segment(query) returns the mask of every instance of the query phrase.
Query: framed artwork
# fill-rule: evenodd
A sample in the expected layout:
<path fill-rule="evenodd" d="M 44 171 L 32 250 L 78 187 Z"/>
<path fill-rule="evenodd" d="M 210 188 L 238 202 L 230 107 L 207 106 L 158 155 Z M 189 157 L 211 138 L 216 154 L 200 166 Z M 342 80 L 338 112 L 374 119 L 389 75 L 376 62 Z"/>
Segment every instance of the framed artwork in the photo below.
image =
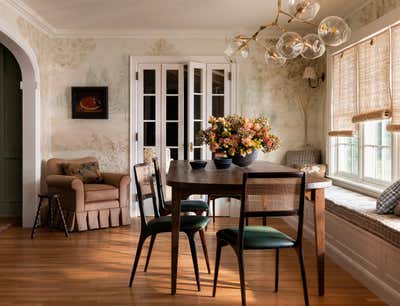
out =
<path fill-rule="evenodd" d="M 72 119 L 108 119 L 108 87 L 72 87 Z"/>

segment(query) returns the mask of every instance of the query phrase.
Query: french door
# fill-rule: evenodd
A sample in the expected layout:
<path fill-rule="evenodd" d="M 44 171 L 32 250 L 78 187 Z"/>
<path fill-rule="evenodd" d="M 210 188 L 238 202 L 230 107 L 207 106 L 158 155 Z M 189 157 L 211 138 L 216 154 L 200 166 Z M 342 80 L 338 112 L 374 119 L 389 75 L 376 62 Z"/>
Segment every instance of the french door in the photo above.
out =
<path fill-rule="evenodd" d="M 185 62 L 187 63 L 147 64 L 137 64 L 137 99 L 137 108 L 136 161 L 151 163 L 154 156 L 158 157 L 163 177 L 168 170 L 171 160 L 194 159 L 211 159 L 211 154 L 207 147 L 200 142 L 199 132 L 208 127 L 208 118 L 212 115 L 216 117 L 225 116 L 231 113 L 231 84 L 230 80 L 231 70 L 231 64 L 216 64 L 196 62 Z M 227 215 L 229 210 L 220 205 L 219 210 L 222 214 Z M 166 191 L 168 199 L 170 192 L 168 187 Z"/>
<path fill-rule="evenodd" d="M 189 159 L 206 159 L 211 157 L 209 150 L 200 142 L 199 132 L 208 126 L 208 118 L 212 115 L 217 117 L 229 115 L 231 107 L 230 92 L 230 64 L 208 64 L 196 62 L 190 62 L 186 64 L 138 64 L 137 109 L 137 156 L 138 162 L 151 162 L 152 157 L 157 156 L 160 161 L 161 169 L 165 172 L 168 168 L 170 160 Z"/>

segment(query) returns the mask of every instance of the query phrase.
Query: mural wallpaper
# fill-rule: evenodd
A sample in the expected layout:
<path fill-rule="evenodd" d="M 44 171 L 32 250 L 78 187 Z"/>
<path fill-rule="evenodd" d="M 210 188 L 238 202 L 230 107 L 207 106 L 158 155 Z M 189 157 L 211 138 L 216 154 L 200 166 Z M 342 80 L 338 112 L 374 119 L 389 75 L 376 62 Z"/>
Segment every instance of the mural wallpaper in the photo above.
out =
<path fill-rule="evenodd" d="M 81 39 L 50 38 L 14 12 L 6 15 L 28 41 L 36 52 L 39 62 L 41 77 L 41 109 L 42 159 L 46 160 L 52 156 L 70 158 L 93 155 L 98 158 L 104 171 L 128 171 L 130 167 L 129 162 L 129 55 L 222 55 L 225 47 L 225 41 L 217 38 L 203 39 L 163 39 L 131 39 L 127 38 Z M 270 117 L 274 132 L 282 138 L 282 148 L 278 151 L 260 158 L 281 162 L 286 150 L 298 149 L 304 145 L 304 120 L 299 103 L 300 99 L 310 99 L 308 114 L 309 141 L 314 147 L 322 149 L 324 145 L 323 123 L 325 95 L 325 84 L 316 89 L 309 88 L 306 80 L 302 79 L 302 74 L 306 66 L 313 65 L 319 74 L 325 71 L 325 59 L 309 62 L 303 59 L 291 61 L 283 67 L 263 64 L 263 53 L 260 49 L 248 62 L 240 64 L 239 85 L 239 107 L 242 113 L 248 116 L 253 116 L 263 114 Z M 70 86 L 109 86 L 109 120 L 72 120 L 70 103 L 71 99 Z M 400 4 L 400 0 L 376 0 L 370 2 L 352 15 L 349 22 L 354 29 L 374 20 Z"/>

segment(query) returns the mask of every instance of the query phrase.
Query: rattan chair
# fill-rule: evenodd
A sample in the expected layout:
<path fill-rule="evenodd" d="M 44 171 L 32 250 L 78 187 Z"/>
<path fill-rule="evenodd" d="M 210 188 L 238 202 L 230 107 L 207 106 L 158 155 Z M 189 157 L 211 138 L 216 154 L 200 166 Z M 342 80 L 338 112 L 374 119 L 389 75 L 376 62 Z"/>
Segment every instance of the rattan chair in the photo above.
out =
<path fill-rule="evenodd" d="M 245 272 L 243 250 L 276 249 L 275 274 L 275 292 L 278 292 L 279 272 L 279 250 L 283 248 L 294 248 L 297 253 L 300 266 L 303 285 L 304 300 L 306 305 L 309 306 L 306 278 L 303 255 L 302 241 L 305 185 L 305 174 L 302 172 L 294 173 L 244 173 L 240 213 L 239 226 L 223 229 L 217 232 L 217 246 L 213 295 L 215 297 L 218 278 L 218 274 L 222 247 L 229 245 L 234 249 L 239 263 L 240 281 L 242 300 L 242 305 L 246 306 L 245 277 Z M 245 226 L 245 217 L 286 217 L 288 216 L 298 216 L 298 221 L 297 236 L 293 238 L 274 228 L 267 226 Z"/>
<path fill-rule="evenodd" d="M 142 164 L 134 165 L 134 170 L 138 202 L 140 211 L 141 223 L 141 229 L 139 241 L 132 270 L 129 283 L 129 287 L 131 288 L 139 261 L 144 241 L 151 236 L 150 247 L 146 262 L 145 270 L 146 272 L 150 258 L 153 245 L 157 234 L 167 232 L 171 232 L 172 228 L 172 220 L 171 216 L 160 216 L 156 199 L 156 195 L 153 177 L 152 165 L 146 163 Z M 208 217 L 195 215 L 196 216 L 181 216 L 181 224 L 180 231 L 184 232 L 188 237 L 190 246 L 197 286 L 197 287 L 200 292 L 200 282 L 197 258 L 194 236 L 196 232 L 203 230 L 208 223 Z M 150 220 L 146 219 L 144 205 L 150 204 L 148 202 L 152 203 L 153 212 L 155 217 Z"/>

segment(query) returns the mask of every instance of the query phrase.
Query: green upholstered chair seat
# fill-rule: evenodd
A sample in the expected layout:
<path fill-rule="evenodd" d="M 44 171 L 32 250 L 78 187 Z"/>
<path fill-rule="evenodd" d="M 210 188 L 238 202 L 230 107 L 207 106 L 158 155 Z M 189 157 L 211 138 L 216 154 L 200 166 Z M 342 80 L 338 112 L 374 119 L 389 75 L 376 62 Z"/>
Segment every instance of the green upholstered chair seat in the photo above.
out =
<path fill-rule="evenodd" d="M 271 227 L 265 226 L 248 226 L 244 228 L 244 249 L 266 249 L 285 248 L 294 246 L 295 240 L 283 233 Z M 217 232 L 217 236 L 230 244 L 235 245 L 237 240 L 238 234 L 238 227 L 229 227 L 231 228 L 226 228 Z"/>
<path fill-rule="evenodd" d="M 208 211 L 208 205 L 205 201 L 199 200 L 182 200 L 181 203 L 181 212 L 185 212 L 204 211 Z M 165 204 L 166 208 L 171 211 L 172 211 L 172 202 L 170 201 L 166 201 Z"/>
<path fill-rule="evenodd" d="M 209 219 L 205 216 L 181 216 L 181 226 L 180 230 L 185 232 L 186 231 L 194 231 L 204 229 L 208 223 Z M 171 232 L 172 226 L 172 216 L 162 216 L 164 217 L 155 218 L 147 223 L 149 230 L 153 233 L 167 232 Z"/>

